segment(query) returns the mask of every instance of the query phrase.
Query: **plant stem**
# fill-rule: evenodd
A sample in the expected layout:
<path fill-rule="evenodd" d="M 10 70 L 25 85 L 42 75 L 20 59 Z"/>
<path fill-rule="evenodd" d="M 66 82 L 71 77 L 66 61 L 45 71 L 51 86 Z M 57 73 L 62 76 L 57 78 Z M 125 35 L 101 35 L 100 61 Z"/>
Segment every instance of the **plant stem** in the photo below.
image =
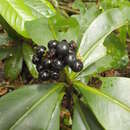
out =
<path fill-rule="evenodd" d="M 77 14 L 80 14 L 80 11 L 76 10 L 73 9 L 68 7 L 59 5 L 60 10 L 61 9 L 65 9 L 64 10 Z"/>

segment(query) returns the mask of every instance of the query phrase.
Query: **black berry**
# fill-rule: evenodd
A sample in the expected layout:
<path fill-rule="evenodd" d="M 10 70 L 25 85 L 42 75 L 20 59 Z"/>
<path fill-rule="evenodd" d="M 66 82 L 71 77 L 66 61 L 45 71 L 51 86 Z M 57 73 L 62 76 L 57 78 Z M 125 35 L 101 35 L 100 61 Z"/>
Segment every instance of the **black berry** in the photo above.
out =
<path fill-rule="evenodd" d="M 53 49 L 56 48 L 56 47 L 58 43 L 58 41 L 56 40 L 52 40 L 48 42 L 48 47 L 49 49 Z"/>
<path fill-rule="evenodd" d="M 83 67 L 83 63 L 78 59 L 76 58 L 76 54 L 77 46 L 75 42 L 71 40 L 69 44 L 66 40 L 63 40 L 60 42 L 56 40 L 52 40 L 48 42 L 48 49 L 46 53 L 46 47 L 42 46 L 34 45 L 33 48 L 35 51 L 35 55 L 33 57 L 32 61 L 35 65 L 36 63 L 36 67 L 39 73 L 39 79 L 45 81 L 50 79 L 55 80 L 61 79 L 60 78 L 60 74 L 61 72 L 67 64 L 74 72 L 78 72 L 81 71 Z"/>
<path fill-rule="evenodd" d="M 50 49 L 47 53 L 47 57 L 50 58 L 51 58 L 55 57 L 56 53 L 56 49 Z"/>
<path fill-rule="evenodd" d="M 36 50 L 38 46 L 39 45 L 34 44 L 33 47 L 34 50 Z"/>
<path fill-rule="evenodd" d="M 80 72 L 83 68 L 83 64 L 80 60 L 76 60 L 73 65 L 72 67 L 71 65 L 71 69 L 75 72 Z"/>
<path fill-rule="evenodd" d="M 51 63 L 52 63 L 51 59 L 45 58 L 42 63 L 42 64 L 45 69 L 49 69 L 51 67 Z"/>
<path fill-rule="evenodd" d="M 46 50 L 46 47 L 42 46 L 38 46 L 36 49 L 36 54 L 40 57 L 44 56 L 42 55 L 45 54 Z"/>
<path fill-rule="evenodd" d="M 44 69 L 43 66 L 44 65 L 39 65 L 41 64 L 37 65 L 37 67 L 36 67 L 38 72 L 40 72 Z"/>
<path fill-rule="evenodd" d="M 62 61 L 58 59 L 54 59 L 53 63 L 52 64 L 53 68 L 57 70 L 62 70 L 64 67 L 64 65 Z"/>
<path fill-rule="evenodd" d="M 71 67 L 71 65 L 72 67 L 75 61 L 76 61 L 76 57 L 75 53 L 71 53 L 67 55 L 65 59 L 65 63 Z"/>
<path fill-rule="evenodd" d="M 32 61 L 34 65 L 35 63 L 36 65 L 40 63 L 41 59 L 36 55 L 33 55 Z"/>
<path fill-rule="evenodd" d="M 59 72 L 53 71 L 51 71 L 51 79 L 54 80 L 58 80 L 60 76 Z"/>
<path fill-rule="evenodd" d="M 48 70 L 44 70 L 39 73 L 39 78 L 44 81 L 49 80 L 50 76 L 50 74 Z"/>
<path fill-rule="evenodd" d="M 65 56 L 68 54 L 69 50 L 69 46 L 67 42 L 67 41 L 64 40 L 62 41 L 58 44 L 56 48 L 56 52 L 58 55 Z"/>

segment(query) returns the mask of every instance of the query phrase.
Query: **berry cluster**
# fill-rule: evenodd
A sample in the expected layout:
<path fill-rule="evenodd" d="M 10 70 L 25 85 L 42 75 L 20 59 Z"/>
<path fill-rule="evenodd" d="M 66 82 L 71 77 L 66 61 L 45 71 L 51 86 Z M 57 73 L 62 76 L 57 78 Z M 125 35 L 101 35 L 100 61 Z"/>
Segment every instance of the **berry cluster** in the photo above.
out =
<path fill-rule="evenodd" d="M 39 79 L 43 80 L 43 81 L 51 79 L 54 80 L 58 80 L 60 76 L 60 73 L 64 68 L 67 64 L 74 72 L 79 72 L 81 71 L 83 67 L 83 63 L 78 59 L 77 60 L 76 53 L 77 47 L 74 41 L 72 41 L 69 43 L 65 40 L 61 40 L 63 41 L 59 42 L 56 40 L 52 40 L 48 42 L 48 50 L 47 52 L 46 47 L 42 46 L 34 46 L 35 54 L 33 57 L 33 62 L 36 66 L 39 73 Z"/>

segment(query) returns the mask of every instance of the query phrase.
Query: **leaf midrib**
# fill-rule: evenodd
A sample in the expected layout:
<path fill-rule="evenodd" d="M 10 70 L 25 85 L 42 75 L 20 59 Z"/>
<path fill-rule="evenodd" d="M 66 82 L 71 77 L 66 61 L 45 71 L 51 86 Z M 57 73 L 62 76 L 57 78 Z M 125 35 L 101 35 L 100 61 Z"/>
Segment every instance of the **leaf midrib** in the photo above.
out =
<path fill-rule="evenodd" d="M 89 124 L 85 122 L 87 122 L 83 114 L 83 112 L 79 104 L 78 105 L 80 115 L 81 113 L 81 118 L 84 118 L 82 119 L 83 121 L 84 122 L 89 125 Z M 107 130 L 103 127 L 105 126 L 102 126 L 103 125 L 99 122 L 98 122 L 102 127 L 104 129 L 102 130 Z M 92 129 L 88 126 L 90 130 Z M 96 116 L 95 118 L 97 119 Z"/>
<path fill-rule="evenodd" d="M 43 96 L 39 99 L 37 99 L 39 100 L 35 102 L 37 103 L 35 103 L 31 106 L 29 110 L 28 110 L 23 114 L 24 115 L 20 117 L 9 129 L 9 130 L 13 130 L 13 127 L 14 129 L 16 125 L 17 125 L 28 115 L 39 105 L 49 96 L 52 94 L 54 93 L 52 92 L 55 92 L 58 88 L 59 90 L 59 86 L 61 85 L 57 85 L 56 87 L 51 90 L 45 95 Z"/>
<path fill-rule="evenodd" d="M 81 87 L 87 91 L 88 91 L 92 93 L 96 93 L 95 94 L 103 97 L 108 99 L 110 101 L 118 105 L 122 108 L 129 112 L 130 112 L 130 108 L 120 101 L 111 96 L 106 94 L 107 93 L 100 92 L 100 91 L 90 87 L 81 83 L 77 82 L 75 82 L 74 85 L 79 88 Z"/>
<path fill-rule="evenodd" d="M 58 105 L 59 105 L 64 95 L 64 93 L 62 93 L 57 99 L 57 103 L 56 103 L 51 115 L 52 115 L 50 118 L 50 119 L 47 126 L 46 130 L 48 130 L 49 124 L 49 123 L 52 119 L 53 113 L 54 113 L 57 106 Z"/>
<path fill-rule="evenodd" d="M 79 113 L 84 124 L 87 128 L 89 130 L 91 130 L 89 126 L 89 125 L 85 119 L 85 118 L 81 109 L 79 105 L 79 101 L 76 105 L 79 111 Z"/>

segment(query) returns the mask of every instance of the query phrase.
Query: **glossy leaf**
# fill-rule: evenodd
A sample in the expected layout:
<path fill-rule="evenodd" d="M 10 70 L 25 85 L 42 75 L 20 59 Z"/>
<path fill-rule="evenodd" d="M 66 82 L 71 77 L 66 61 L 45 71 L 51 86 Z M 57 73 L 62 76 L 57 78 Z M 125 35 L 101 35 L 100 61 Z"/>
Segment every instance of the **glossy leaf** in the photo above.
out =
<path fill-rule="evenodd" d="M 54 15 L 55 15 L 56 11 L 50 2 L 46 0 L 24 0 L 24 4 L 31 8 L 32 10 L 33 15 L 36 15 L 36 17 L 40 17 L 45 16 L 46 17 L 50 17 Z"/>
<path fill-rule="evenodd" d="M 60 124 L 60 109 L 61 111 L 60 107 L 61 103 L 64 93 L 60 94 L 60 95 L 57 101 L 55 108 L 53 112 L 53 114 L 50 120 L 50 122 L 47 128 L 47 130 L 59 130 Z M 53 100 L 53 99 L 52 98 L 52 100 Z"/>
<path fill-rule="evenodd" d="M 0 120 L 0 129 L 3 130 L 21 130 L 25 129 L 30 130 L 42 130 L 40 129 L 47 130 L 59 130 L 59 116 L 60 104 L 63 94 L 62 95 L 63 84 L 44 84 L 42 85 L 28 85 L 21 89 L 19 89 L 5 96 L 0 99 L 0 115 L 1 113 Z M 56 119 L 58 120 L 54 120 L 54 118 Z"/>
<path fill-rule="evenodd" d="M 73 40 L 78 41 L 78 40 L 80 36 L 80 27 L 78 21 L 77 22 L 76 18 L 71 17 L 67 18 L 62 14 L 58 12 L 56 15 L 50 18 L 50 22 L 55 32 L 56 36 L 57 39 L 60 40 L 67 39 L 65 40 L 69 41 Z"/>
<path fill-rule="evenodd" d="M 58 36 L 59 41 L 60 40 L 66 39 L 69 43 L 69 41 L 74 40 L 79 46 L 79 39 L 81 35 L 80 34 L 80 29 L 78 24 L 74 29 L 73 27 L 68 29 L 67 32 L 59 32 L 57 38 Z"/>
<path fill-rule="evenodd" d="M 99 44 L 103 43 L 106 37 L 114 30 L 126 24 L 127 24 L 128 18 L 124 16 L 122 12 L 123 12 L 122 10 L 118 9 L 111 9 L 107 11 L 98 16 L 92 23 L 86 31 L 87 32 L 85 32 L 80 45 L 79 50 L 80 55 L 83 56 L 83 59 L 86 60 L 91 52 L 97 47 L 98 47 Z"/>
<path fill-rule="evenodd" d="M 123 27 L 119 29 L 119 34 L 120 32 L 119 37 L 121 40 L 121 42 L 125 44 L 126 42 L 127 34 L 128 28 L 127 30 L 128 26 L 123 26 Z"/>
<path fill-rule="evenodd" d="M 21 35 L 19 34 L 17 34 L 19 33 L 15 31 L 17 30 L 15 30 L 7 23 L 6 19 L 4 19 L 0 14 L 0 23 L 4 29 L 5 29 L 8 34 L 9 37 L 17 41 L 17 40 L 21 38 Z"/>
<path fill-rule="evenodd" d="M 79 9 L 81 14 L 84 14 L 86 10 L 86 7 L 84 3 L 80 0 L 75 0 L 72 6 L 72 8 L 77 9 Z"/>
<path fill-rule="evenodd" d="M 96 6 L 95 4 L 94 6 L 93 6 L 90 8 L 86 9 L 86 10 L 83 14 L 77 15 L 72 15 L 72 17 L 76 18 L 80 25 L 80 30 L 83 34 L 85 31 L 91 23 L 100 13 L 100 12 Z"/>
<path fill-rule="evenodd" d="M 36 67 L 37 66 L 32 63 L 32 60 L 34 53 L 30 45 L 25 43 L 23 45 L 22 52 L 23 50 L 23 55 L 24 59 L 29 71 L 30 71 L 31 75 L 35 78 L 38 78 L 38 73 Z"/>
<path fill-rule="evenodd" d="M 7 45 L 10 39 L 7 34 L 0 34 L 0 46 L 5 45 Z"/>
<path fill-rule="evenodd" d="M 57 32 L 57 36 L 58 38 L 56 39 L 61 40 L 66 39 L 68 41 L 74 40 L 78 44 L 80 37 L 81 37 L 80 26 L 76 19 L 72 17 L 67 19 L 66 19 L 62 22 L 61 20 L 61 24 L 62 25 L 56 28 L 59 29 L 55 32 Z M 54 25 L 54 29 L 56 25 L 54 23 L 53 27 Z M 60 22 L 58 21 L 57 22 L 58 25 Z M 62 31 L 63 32 L 60 31 L 61 29 Z M 64 25 L 63 23 L 64 21 Z M 63 28 L 65 29 L 62 29 Z"/>
<path fill-rule="evenodd" d="M 6 59 L 4 69 L 6 78 L 8 78 L 12 80 L 16 79 L 20 73 L 22 69 L 22 64 L 23 60 L 22 51 L 21 45 L 14 47 L 12 53 L 8 59 Z"/>
<path fill-rule="evenodd" d="M 48 20 L 47 18 L 43 17 L 44 18 L 39 18 L 39 19 L 28 22 L 26 22 L 25 26 L 29 35 L 35 43 L 42 45 L 48 46 L 47 45 L 48 41 L 56 38 L 53 37 L 53 34 L 51 30 L 49 25 Z"/>
<path fill-rule="evenodd" d="M 97 55 L 95 55 L 95 60 L 97 60 L 93 63 L 89 65 L 92 61 L 92 59 L 94 55 L 91 55 L 91 57 L 87 59 L 88 63 L 88 67 L 79 75 L 79 78 L 94 74 L 102 72 L 108 70 L 112 69 L 110 68 L 115 68 L 115 69 L 124 67 L 125 66 L 126 66 L 129 60 L 128 59 L 128 54 L 126 50 L 126 44 L 122 42 L 121 41 L 113 32 L 110 36 L 108 36 L 104 42 L 103 46 L 99 46 L 99 49 L 95 50 L 92 54 L 95 53 L 93 54 L 97 53 Z M 100 58 L 101 54 L 103 54 L 104 53 L 102 49 L 103 48 L 107 50 L 106 56 L 105 54 L 104 56 Z M 99 56 L 99 60 L 98 58 Z"/>
<path fill-rule="evenodd" d="M 47 46 L 48 41 L 54 39 L 61 40 L 65 39 L 69 41 L 72 40 L 78 41 L 77 40 L 79 36 L 80 30 L 79 25 L 76 19 L 74 18 L 67 18 L 63 16 L 59 13 L 56 14 L 56 15 L 48 19 L 44 17 L 36 20 L 30 21 L 25 24 L 27 31 L 34 42 L 38 44 Z"/>
<path fill-rule="evenodd" d="M 112 78 L 108 79 L 106 78 L 100 90 L 94 89 L 96 88 L 89 87 L 79 82 L 75 82 L 74 85 L 82 94 L 84 98 L 84 100 L 89 106 L 95 115 L 97 119 L 104 128 L 110 130 L 123 130 L 121 129 L 129 130 L 130 126 L 130 95 L 128 94 L 130 90 L 130 79 L 126 78 Z M 108 84 L 105 83 L 107 82 Z"/>
<path fill-rule="evenodd" d="M 86 104 L 82 103 L 84 102 L 78 101 L 78 99 L 75 99 L 75 103 L 74 112 L 73 121 L 72 130 L 104 130 L 101 125 L 100 125 L 96 119 L 96 118 L 88 107 L 84 105 Z"/>
<path fill-rule="evenodd" d="M 32 11 L 24 4 L 23 0 L 0 0 L 0 13 L 5 20 L 7 21 L 10 26 L 20 34 L 23 36 L 28 38 L 28 35 L 24 27 L 24 25 L 25 21 L 29 21 L 34 19 L 36 18 L 32 15 Z"/>
<path fill-rule="evenodd" d="M 58 31 L 58 30 L 63 31 L 70 27 L 70 26 L 74 26 L 76 24 L 74 20 L 75 19 L 70 18 L 66 18 L 64 15 L 59 12 L 56 12 L 58 13 L 54 16 L 50 18 L 50 20 L 54 27 L 54 29 Z"/>
<path fill-rule="evenodd" d="M 130 24 L 128 27 L 128 34 L 130 37 Z"/>
<path fill-rule="evenodd" d="M 101 6 L 104 10 L 112 8 L 121 7 L 123 7 L 130 6 L 130 4 L 129 0 L 113 0 L 115 1 L 107 0 L 101 0 L 101 3 L 100 1 Z"/>
<path fill-rule="evenodd" d="M 115 98 L 124 103 L 124 104 L 129 106 L 130 108 L 130 99 L 129 101 L 130 97 L 129 93 L 130 89 L 130 79 L 128 78 L 112 77 L 109 77 L 105 78 L 100 78 L 102 82 L 102 87 L 101 85 L 100 91 L 104 92 L 102 93 L 106 93 L 106 94 L 111 96 Z"/>
<path fill-rule="evenodd" d="M 111 32 L 120 27 L 126 24 L 127 24 L 130 19 L 130 17 L 125 14 L 126 10 L 129 11 L 130 8 L 123 8 L 122 10 L 117 8 L 113 9 L 111 9 L 105 12 L 100 15 L 93 21 L 84 34 L 78 51 L 80 55 L 81 56 L 84 63 L 84 70 L 89 66 L 102 58 L 107 55 L 107 49 L 103 44 L 105 39 Z"/>

